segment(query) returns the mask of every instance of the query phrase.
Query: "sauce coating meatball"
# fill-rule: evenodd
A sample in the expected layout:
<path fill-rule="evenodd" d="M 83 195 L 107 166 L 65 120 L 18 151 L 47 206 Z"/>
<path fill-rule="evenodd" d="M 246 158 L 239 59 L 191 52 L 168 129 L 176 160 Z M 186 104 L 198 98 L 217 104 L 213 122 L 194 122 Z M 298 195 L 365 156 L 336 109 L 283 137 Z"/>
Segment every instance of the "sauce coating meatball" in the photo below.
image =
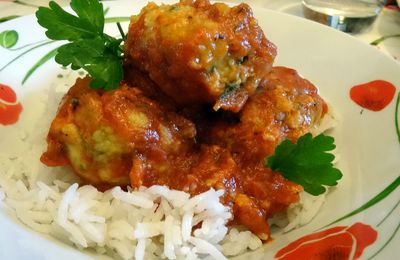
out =
<path fill-rule="evenodd" d="M 185 154 L 193 144 L 196 132 L 193 123 L 178 115 L 165 106 L 145 97 L 139 89 L 131 87 L 123 82 L 117 90 L 106 92 L 90 89 L 89 84 L 90 78 L 78 79 L 78 80 L 65 96 L 57 114 L 51 125 L 47 139 L 49 149 L 41 156 L 41 161 L 47 165 L 52 166 L 69 165 L 84 181 L 103 189 L 117 185 L 125 186 L 131 184 L 130 174 L 137 174 L 133 171 L 135 159 L 145 157 L 151 161 L 157 163 L 158 167 L 168 167 L 168 157 L 175 154 Z M 137 186 L 141 185 L 141 179 L 136 179 Z"/>
<path fill-rule="evenodd" d="M 227 122 L 227 120 L 219 120 L 208 128 L 205 134 L 201 134 L 206 137 L 208 143 L 218 144 L 231 150 L 234 154 L 238 154 L 240 161 L 260 163 L 264 161 L 265 157 L 273 154 L 277 145 L 285 139 L 289 139 L 294 142 L 301 136 L 308 132 L 313 128 L 318 126 L 320 121 L 328 109 L 326 104 L 322 98 L 318 95 L 318 89 L 310 82 L 302 77 L 293 69 L 282 67 L 274 67 L 272 71 L 264 80 L 256 92 L 247 102 L 238 116 L 238 122 Z"/>
<path fill-rule="evenodd" d="M 276 53 L 276 47 L 267 40 L 252 14 L 250 7 L 246 4 L 230 7 L 221 3 L 211 4 L 206 0 L 182 0 L 179 4 L 161 6 L 151 3 L 144 7 L 139 15 L 132 17 L 127 39 L 125 43 L 125 77 L 118 89 L 108 92 L 89 88 L 90 78 L 79 79 L 64 97 L 57 114 L 51 125 L 47 139 L 48 147 L 40 161 L 49 166 L 69 166 L 83 181 L 103 190 L 115 186 L 138 188 L 142 186 L 163 185 L 195 195 L 211 188 L 224 190 L 223 203 L 231 207 L 234 216 L 233 223 L 244 225 L 263 240 L 268 240 L 270 233 L 268 219 L 298 201 L 302 187 L 286 179 L 279 173 L 265 167 L 264 160 L 274 152 L 277 145 L 285 139 L 294 141 L 317 126 L 327 111 L 327 105 L 319 95 L 316 87 L 292 69 L 272 66 Z"/>
<path fill-rule="evenodd" d="M 303 188 L 260 164 L 244 164 L 237 161 L 230 149 L 216 144 L 198 143 L 194 123 L 175 112 L 169 103 L 164 103 L 149 98 L 139 89 L 122 82 L 118 89 L 110 92 L 89 89 L 90 78 L 78 80 L 65 96 L 57 115 L 51 125 L 47 139 L 48 145 L 47 151 L 41 156 L 41 161 L 48 166 L 69 166 L 86 183 L 93 185 L 102 190 L 118 185 L 123 187 L 130 186 L 136 188 L 142 186 L 165 185 L 172 189 L 182 190 L 194 195 L 206 191 L 211 188 L 226 190 L 222 202 L 232 208 L 235 223 L 246 226 L 263 240 L 269 240 L 269 225 L 266 219 L 283 210 L 299 199 L 298 194 Z M 152 82 L 142 82 L 145 86 L 149 87 Z"/>
<path fill-rule="evenodd" d="M 182 1 L 178 4 L 158 6 L 152 2 L 143 8 L 140 14 L 132 17 L 127 40 L 125 44 L 125 51 L 127 63 L 147 73 L 163 92 L 175 100 L 181 106 L 206 103 L 213 104 L 214 110 L 222 109 L 237 112 L 241 109 L 250 95 L 255 91 L 261 80 L 271 69 L 276 53 L 276 46 L 267 40 L 253 15 L 250 7 L 244 3 L 232 8 L 222 3 L 211 4 L 206 0 Z"/>

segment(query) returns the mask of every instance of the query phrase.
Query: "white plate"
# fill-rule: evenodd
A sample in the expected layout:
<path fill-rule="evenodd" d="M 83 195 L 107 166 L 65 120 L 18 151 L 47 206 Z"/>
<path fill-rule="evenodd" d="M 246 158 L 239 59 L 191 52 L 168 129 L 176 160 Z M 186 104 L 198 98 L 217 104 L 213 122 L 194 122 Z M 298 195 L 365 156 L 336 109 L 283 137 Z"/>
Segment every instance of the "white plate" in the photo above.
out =
<path fill-rule="evenodd" d="M 265 246 L 263 252 L 256 253 L 261 259 L 273 258 L 277 251 L 296 239 L 309 234 L 335 220 L 358 208 L 381 192 L 400 176 L 400 142 L 396 134 L 395 123 L 395 99 L 382 111 L 374 112 L 361 108 L 349 98 L 349 91 L 352 86 L 378 79 L 386 80 L 396 86 L 396 94 L 400 89 L 400 65 L 375 49 L 347 35 L 310 21 L 256 7 L 254 12 L 267 37 L 278 46 L 278 54 L 276 64 L 294 68 L 318 86 L 323 97 L 328 100 L 339 115 L 340 122 L 333 132 L 341 157 L 338 166 L 345 175 L 337 187 L 330 192 L 322 209 L 314 220 L 306 226 L 275 238 L 273 242 Z M 0 124 L 0 152 L 20 153 L 16 135 L 22 131 L 33 134 L 41 128 L 48 129 L 49 119 L 45 122 L 38 121 L 43 109 L 38 100 L 46 100 L 49 90 L 72 83 L 77 74 L 72 74 L 68 77 L 58 78 L 59 74 L 68 74 L 52 60 L 37 69 L 22 86 L 22 80 L 31 66 L 57 45 L 51 44 L 33 50 L 0 72 L 0 83 L 10 86 L 16 92 L 18 101 L 22 104 L 23 110 L 16 124 L 5 126 Z M 82 253 L 51 238 L 45 237 L 30 230 L 12 217 L 3 206 L 0 210 L 0 259 L 87 259 L 93 256 Z M 396 246 L 400 244 L 399 224 L 400 206 L 391 211 L 400 199 L 400 188 L 397 188 L 384 199 L 365 210 L 330 226 L 350 226 L 359 221 L 374 228 L 378 233 L 378 239 L 363 251 L 362 258 L 368 259 L 386 245 L 374 259 L 394 259 L 398 256 Z M 0 32 L 7 30 L 16 30 L 19 35 L 18 43 L 14 48 L 45 39 L 44 30 L 36 24 L 35 16 L 27 16 L 0 25 Z M 110 8 L 108 16 L 127 16 L 138 12 L 146 1 L 133 1 L 104 2 Z M 0 68 L 26 49 L 14 51 L 0 47 Z M 109 29 L 116 33 L 116 25 L 107 25 Z M 398 179 L 395 185 L 400 184 Z M 377 226 L 384 219 L 383 223 Z"/>

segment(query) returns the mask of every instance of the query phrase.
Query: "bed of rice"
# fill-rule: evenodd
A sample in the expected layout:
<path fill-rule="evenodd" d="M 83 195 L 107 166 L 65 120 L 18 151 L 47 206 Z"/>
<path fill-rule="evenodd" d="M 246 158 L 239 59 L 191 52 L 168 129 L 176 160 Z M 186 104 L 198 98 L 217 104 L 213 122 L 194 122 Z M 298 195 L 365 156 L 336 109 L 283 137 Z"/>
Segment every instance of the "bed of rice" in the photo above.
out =
<path fill-rule="evenodd" d="M 258 237 L 240 227 L 226 227 L 227 222 L 233 217 L 230 210 L 218 201 L 224 191 L 211 190 L 193 197 L 181 191 L 172 190 L 162 186 L 143 187 L 137 190 L 124 191 L 117 187 L 103 193 L 88 185 L 79 187 L 77 178 L 69 170 L 57 168 L 47 168 L 38 161 L 46 145 L 44 141 L 50 121 L 54 116 L 58 101 L 65 90 L 53 88 L 53 94 L 42 96 L 42 116 L 39 120 L 43 120 L 42 127 L 36 129 L 35 134 L 28 135 L 25 129 L 13 131 L 13 143 L 18 143 L 18 151 L 0 151 L 0 199 L 8 210 L 27 226 L 41 233 L 49 234 L 80 249 L 94 249 L 97 253 L 109 255 L 114 258 L 131 259 L 150 259 L 154 258 L 181 259 L 225 259 L 230 256 L 240 255 L 247 251 L 259 249 L 263 245 Z M 287 212 L 277 215 L 269 223 L 279 226 L 285 232 L 309 222 L 317 212 L 323 203 L 324 195 L 315 197 L 302 193 L 300 202 L 290 207 Z M 330 115 L 318 131 L 322 131 L 331 127 L 333 121 Z"/>

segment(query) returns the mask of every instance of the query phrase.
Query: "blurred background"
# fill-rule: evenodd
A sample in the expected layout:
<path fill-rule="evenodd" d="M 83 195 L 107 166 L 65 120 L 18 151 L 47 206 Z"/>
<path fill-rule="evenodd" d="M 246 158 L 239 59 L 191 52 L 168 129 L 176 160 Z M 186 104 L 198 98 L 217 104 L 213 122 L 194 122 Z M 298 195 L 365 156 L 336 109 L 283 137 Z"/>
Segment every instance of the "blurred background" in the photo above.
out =
<path fill-rule="evenodd" d="M 400 0 L 390 0 L 386 1 L 382 0 L 385 4 L 372 25 L 359 32 L 354 32 L 350 35 L 374 46 L 383 52 L 391 56 L 400 63 L 400 11 L 399 4 Z M 235 3 L 245 2 L 256 8 L 261 7 L 271 9 L 276 11 L 298 16 L 311 18 L 307 12 L 301 2 L 319 2 L 314 0 L 228 0 L 222 0 L 226 2 Z M 49 0 L 0 0 L 0 22 L 5 22 L 23 15 L 33 14 L 39 6 L 48 5 Z M 62 6 L 69 5 L 70 0 L 54 0 Z M 319 22 L 327 23 L 325 17 Z M 108 1 L 118 1 L 116 0 L 105 0 Z M 132 0 L 133 5 L 136 0 Z"/>

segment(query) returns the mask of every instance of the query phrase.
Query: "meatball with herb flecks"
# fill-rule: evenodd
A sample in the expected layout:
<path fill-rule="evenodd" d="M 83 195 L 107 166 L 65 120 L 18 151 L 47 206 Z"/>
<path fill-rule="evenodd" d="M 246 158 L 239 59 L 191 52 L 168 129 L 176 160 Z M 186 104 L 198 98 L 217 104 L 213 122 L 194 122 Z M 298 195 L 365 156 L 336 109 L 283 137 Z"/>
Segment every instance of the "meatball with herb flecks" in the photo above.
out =
<path fill-rule="evenodd" d="M 158 5 L 151 3 L 142 9 L 140 14 L 132 17 L 125 46 L 126 63 L 147 73 L 162 91 L 182 106 L 197 104 L 211 104 L 215 110 L 221 109 L 236 112 L 240 111 L 249 96 L 254 93 L 261 80 L 271 69 L 276 53 L 276 47 L 268 41 L 253 15 L 250 7 L 246 4 L 230 7 L 222 3 L 211 4 L 206 0 L 198 0 L 194 2 L 185 0 L 173 5 Z"/>

